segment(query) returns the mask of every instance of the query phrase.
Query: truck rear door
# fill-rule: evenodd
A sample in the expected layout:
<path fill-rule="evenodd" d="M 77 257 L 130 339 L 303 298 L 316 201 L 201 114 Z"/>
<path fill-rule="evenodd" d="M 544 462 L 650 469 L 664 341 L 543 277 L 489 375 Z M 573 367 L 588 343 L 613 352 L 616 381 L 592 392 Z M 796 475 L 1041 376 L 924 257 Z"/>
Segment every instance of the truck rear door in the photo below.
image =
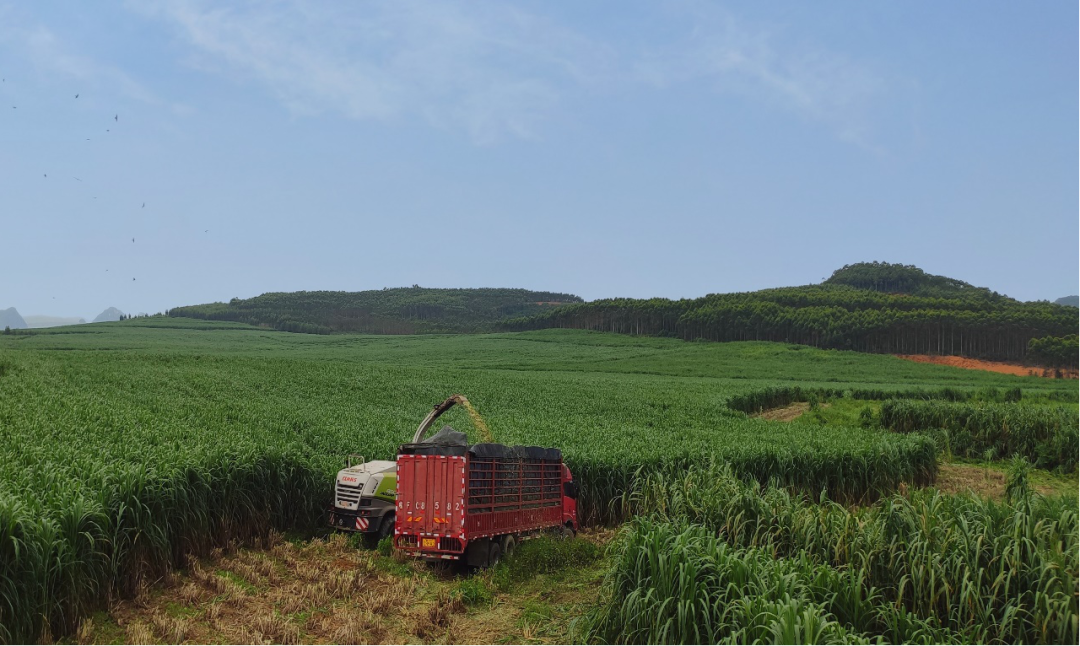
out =
<path fill-rule="evenodd" d="M 398 459 L 397 508 L 396 522 L 399 534 L 418 535 L 417 546 L 423 552 L 457 552 L 452 547 L 457 541 L 438 540 L 443 537 L 462 538 L 464 529 L 465 457 L 459 456 L 418 455 L 399 455 Z"/>

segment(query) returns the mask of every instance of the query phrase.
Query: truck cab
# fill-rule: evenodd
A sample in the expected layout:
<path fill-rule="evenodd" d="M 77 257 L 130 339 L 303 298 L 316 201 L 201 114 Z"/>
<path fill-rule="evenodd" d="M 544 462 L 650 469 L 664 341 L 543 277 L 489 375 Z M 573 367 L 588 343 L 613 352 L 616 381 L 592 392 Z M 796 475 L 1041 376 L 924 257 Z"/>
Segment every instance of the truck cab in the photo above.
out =
<path fill-rule="evenodd" d="M 369 543 L 376 544 L 383 538 L 392 534 L 395 522 L 395 503 L 397 480 L 396 474 L 397 466 L 395 461 L 377 460 L 364 462 L 362 456 L 357 464 L 352 463 L 354 456 L 349 456 L 346 467 L 338 472 L 335 485 L 333 506 L 329 511 L 329 524 L 339 530 L 364 534 Z"/>
<path fill-rule="evenodd" d="M 579 492 L 578 484 L 573 479 L 573 475 L 565 463 L 562 466 L 563 498 L 562 496 L 563 519 L 563 526 L 567 528 L 572 532 L 576 533 L 579 528 L 577 518 L 577 500 Z"/>

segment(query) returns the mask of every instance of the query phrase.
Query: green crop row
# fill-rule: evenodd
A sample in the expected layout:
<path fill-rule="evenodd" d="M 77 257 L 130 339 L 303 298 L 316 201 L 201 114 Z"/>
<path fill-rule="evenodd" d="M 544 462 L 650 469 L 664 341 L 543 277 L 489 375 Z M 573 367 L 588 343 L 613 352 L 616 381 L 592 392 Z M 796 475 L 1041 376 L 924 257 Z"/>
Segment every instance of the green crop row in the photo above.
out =
<path fill-rule="evenodd" d="M 902 433 L 940 429 L 944 431 L 945 448 L 954 455 L 978 459 L 1006 457 L 1018 454 L 1030 459 L 1039 468 L 1073 471 L 1077 469 L 1080 446 L 1077 412 L 1062 407 L 1030 406 L 1017 404 L 965 403 L 888 400 L 881 405 L 880 422 L 885 428 Z"/>
<path fill-rule="evenodd" d="M 727 399 L 727 408 L 748 414 L 760 413 L 765 410 L 787 406 L 796 402 L 807 402 L 813 400 L 825 401 L 841 398 L 878 401 L 889 400 L 910 400 L 959 402 L 1012 403 L 1020 402 L 1024 396 L 1020 387 L 1014 387 L 1003 390 L 993 387 L 987 387 L 977 390 L 965 390 L 949 387 L 935 389 L 917 388 L 900 389 L 862 388 L 847 389 L 793 385 L 770 386 L 741 393 Z M 1076 392 L 1051 391 L 1036 393 L 1032 399 L 1043 401 L 1077 402 Z"/>
<path fill-rule="evenodd" d="M 1077 643 L 1078 525 L 1076 499 L 1046 499 L 1027 493 L 1023 466 L 1010 484 L 1010 503 L 1000 504 L 965 495 L 949 496 L 928 489 L 906 498 L 898 495 L 854 512 L 825 500 L 813 501 L 777 488 L 764 488 L 740 480 L 725 464 L 687 470 L 683 476 L 644 479 L 635 495 L 638 508 L 654 512 L 630 524 L 615 547 L 615 561 L 599 608 L 583 621 L 588 639 L 611 643 L 859 643 L 882 640 L 888 643 Z"/>

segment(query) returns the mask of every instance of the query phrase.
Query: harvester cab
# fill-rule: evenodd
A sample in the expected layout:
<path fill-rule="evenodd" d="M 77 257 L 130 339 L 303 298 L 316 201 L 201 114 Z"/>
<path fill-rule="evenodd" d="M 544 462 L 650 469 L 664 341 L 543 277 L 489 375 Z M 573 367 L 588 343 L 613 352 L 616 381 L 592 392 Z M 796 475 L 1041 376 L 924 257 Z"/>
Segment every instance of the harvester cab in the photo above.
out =
<path fill-rule="evenodd" d="M 330 525 L 338 529 L 363 533 L 370 542 L 375 543 L 393 533 L 396 489 L 396 462 L 385 460 L 364 461 L 362 456 L 349 455 L 345 468 L 338 472 L 335 485 L 334 506 L 330 514 Z M 354 465 L 353 459 L 360 458 Z"/>
<path fill-rule="evenodd" d="M 350 454 L 346 460 L 346 467 L 338 472 L 335 485 L 334 504 L 329 511 L 329 525 L 335 529 L 363 534 L 370 546 L 393 534 L 395 522 L 395 506 L 397 483 L 397 463 L 391 460 L 379 460 L 365 461 L 362 455 Z M 455 394 L 435 406 L 424 419 L 414 434 L 413 443 L 421 442 L 428 430 L 441 415 L 457 404 L 461 404 L 469 413 L 474 423 L 486 439 L 490 442 L 490 433 L 482 420 L 463 395 Z"/>

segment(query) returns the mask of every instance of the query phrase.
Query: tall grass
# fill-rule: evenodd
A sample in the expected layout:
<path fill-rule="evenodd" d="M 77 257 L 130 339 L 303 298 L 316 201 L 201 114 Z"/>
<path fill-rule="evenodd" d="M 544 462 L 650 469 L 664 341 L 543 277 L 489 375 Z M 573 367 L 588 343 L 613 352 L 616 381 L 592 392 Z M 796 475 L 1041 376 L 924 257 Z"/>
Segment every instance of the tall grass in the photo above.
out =
<path fill-rule="evenodd" d="M 717 538 L 711 529 L 701 526 L 681 526 L 648 518 L 633 522 L 618 542 L 616 560 L 605 585 L 605 600 L 600 613 L 584 617 L 580 627 L 588 640 L 606 643 L 695 644 L 819 644 L 870 643 L 870 632 L 890 643 L 959 643 L 964 641 L 932 620 L 923 620 L 884 601 L 880 592 L 866 589 L 863 574 L 855 569 L 837 569 L 817 562 L 805 553 L 779 560 L 766 548 L 737 548 Z"/>
<path fill-rule="evenodd" d="M 100 490 L 90 495 L 76 492 L 60 478 L 55 489 L 41 495 L 64 497 L 64 504 L 37 510 L 9 495 L 0 495 L 0 643 L 32 643 L 71 633 L 84 615 L 112 595 L 130 595 L 171 568 L 183 566 L 185 554 L 206 554 L 212 547 L 265 535 L 270 529 L 309 525 L 314 520 L 324 483 L 306 466 L 294 457 L 271 451 L 258 455 L 223 449 L 215 458 L 192 462 L 179 453 L 174 464 L 161 464 L 155 468 L 119 467 L 102 479 Z"/>
<path fill-rule="evenodd" d="M 802 433 L 803 444 L 782 446 L 748 437 L 737 443 L 715 445 L 706 452 L 687 455 L 681 451 L 667 459 L 661 459 L 615 462 L 567 456 L 567 462 L 581 485 L 581 495 L 578 500 L 579 519 L 586 524 L 616 524 L 647 510 L 636 501 L 634 494 L 645 483 L 658 479 L 678 478 L 708 458 L 723 461 L 742 477 L 816 495 L 824 491 L 832 498 L 851 503 L 872 501 L 895 490 L 902 484 L 920 486 L 933 482 L 937 471 L 937 446 L 931 438 L 920 435 L 896 436 L 880 432 L 864 433 L 858 444 L 831 435 L 817 436 L 792 430 L 791 439 L 796 441 Z"/>
<path fill-rule="evenodd" d="M 946 431 L 947 449 L 954 455 L 971 458 L 1006 457 L 1018 454 L 1028 458 L 1039 468 L 1076 471 L 1080 455 L 1080 437 L 1077 413 L 1062 407 L 1025 405 L 1014 403 L 961 403 L 889 400 L 882 404 L 880 414 L 881 426 L 900 433 L 937 429 Z"/>
<path fill-rule="evenodd" d="M 599 609 L 582 623 L 589 639 L 621 643 L 712 643 L 788 640 L 851 642 L 882 639 L 888 642 L 1075 643 L 1077 639 L 1078 521 L 1076 499 L 1047 499 L 1027 493 L 1022 477 L 1015 478 L 1009 503 L 996 503 L 965 495 L 949 496 L 928 489 L 907 498 L 897 495 L 855 512 L 831 502 L 793 495 L 784 489 L 743 482 L 726 465 L 714 464 L 687 471 L 681 478 L 646 478 L 634 496 L 639 509 L 653 509 L 653 515 L 630 523 L 616 547 L 616 562 Z"/>

